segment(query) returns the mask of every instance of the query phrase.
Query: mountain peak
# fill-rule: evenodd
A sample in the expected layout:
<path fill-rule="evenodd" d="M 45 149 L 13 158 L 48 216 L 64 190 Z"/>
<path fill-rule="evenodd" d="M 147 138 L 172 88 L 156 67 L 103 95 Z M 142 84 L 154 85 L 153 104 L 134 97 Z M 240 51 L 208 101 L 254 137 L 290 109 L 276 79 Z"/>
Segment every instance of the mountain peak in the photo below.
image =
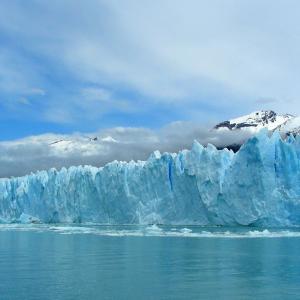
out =
<path fill-rule="evenodd" d="M 271 110 L 259 110 L 261 111 L 256 111 L 246 115 L 226 121 L 221 122 L 214 127 L 216 129 L 226 129 L 230 130 L 243 129 L 247 128 L 254 132 L 258 131 L 262 128 L 266 128 L 269 130 L 274 130 L 280 127 L 290 120 L 294 118 L 294 116 L 287 114 L 278 114 Z"/>

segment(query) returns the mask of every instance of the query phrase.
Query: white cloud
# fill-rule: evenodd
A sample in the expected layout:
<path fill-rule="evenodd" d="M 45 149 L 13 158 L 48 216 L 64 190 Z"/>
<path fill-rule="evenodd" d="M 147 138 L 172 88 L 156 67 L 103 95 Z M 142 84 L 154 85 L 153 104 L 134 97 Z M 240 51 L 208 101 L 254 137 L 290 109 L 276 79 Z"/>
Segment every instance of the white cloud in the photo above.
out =
<path fill-rule="evenodd" d="M 85 103 L 88 116 L 99 115 L 113 111 L 119 107 L 121 111 L 137 110 L 135 101 L 128 102 L 124 99 L 115 98 L 114 88 L 132 91 L 140 96 L 141 101 L 154 103 L 159 108 L 160 103 L 188 107 L 192 104 L 203 104 L 204 108 L 191 109 L 191 115 L 198 113 L 210 104 L 217 112 L 226 113 L 228 117 L 234 114 L 267 107 L 281 112 L 300 113 L 300 105 L 298 100 L 300 89 L 297 80 L 300 71 L 300 45 L 299 2 L 291 0 L 287 1 L 257 0 L 247 1 L 230 0 L 196 1 L 137 1 L 132 0 L 122 1 L 36 1 L 32 0 L 28 6 L 19 1 L 2 1 L 0 5 L 0 29 L 8 36 L 22 45 L 20 52 L 11 54 L 8 50 L 0 61 L 0 77 L 4 78 L 0 83 L 0 90 L 30 90 L 41 96 L 45 96 L 40 80 L 48 72 L 30 59 L 31 56 L 39 58 L 46 67 L 59 66 L 59 79 L 69 75 L 79 81 L 78 89 L 70 92 L 71 86 L 66 91 L 59 85 L 46 108 L 50 111 L 44 113 L 51 121 L 77 120 L 83 106 L 80 102 Z M 68 118 L 54 112 L 59 105 Z M 257 101 L 260 99 L 279 99 L 282 101 Z M 86 98 L 92 100 L 93 104 L 87 104 Z"/>
<path fill-rule="evenodd" d="M 242 142 L 251 135 L 249 132 L 216 131 L 198 124 L 187 122 L 176 122 L 156 131 L 144 128 L 115 127 L 88 134 L 75 134 L 69 135 L 47 134 L 36 136 L 32 136 L 22 139 L 11 141 L 0 142 L 0 177 L 4 177 L 24 175 L 37 170 L 48 169 L 52 167 L 60 168 L 65 166 L 90 164 L 96 166 L 103 166 L 104 164 L 114 160 L 143 160 L 147 159 L 151 152 L 157 149 L 163 152 L 176 152 L 185 148 L 190 148 L 195 138 L 203 144 L 211 143 L 220 146 Z"/>

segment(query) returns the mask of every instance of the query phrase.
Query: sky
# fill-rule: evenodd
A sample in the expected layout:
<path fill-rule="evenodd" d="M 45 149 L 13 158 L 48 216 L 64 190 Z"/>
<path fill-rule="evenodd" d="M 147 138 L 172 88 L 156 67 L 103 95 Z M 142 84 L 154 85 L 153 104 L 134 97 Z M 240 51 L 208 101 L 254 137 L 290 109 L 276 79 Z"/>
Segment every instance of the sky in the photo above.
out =
<path fill-rule="evenodd" d="M 182 120 L 202 122 L 222 120 L 260 109 L 273 109 L 298 115 L 300 110 L 298 78 L 300 74 L 300 20 L 297 13 L 300 8 L 300 1 L 230 1 L 195 1 L 191 0 L 185 1 L 130 1 L 95 1 L 63 0 L 43 1 L 1 0 L 0 7 L 0 111 L 1 140 L 7 140 L 45 132 L 68 133 L 76 131 L 86 132 L 108 127 L 121 126 L 158 128 L 174 121 Z"/>
<path fill-rule="evenodd" d="M 115 129 L 119 127 L 153 131 L 158 135 L 161 130 L 177 122 L 186 122 L 198 128 L 203 125 L 212 124 L 261 109 L 272 109 L 278 112 L 298 115 L 300 111 L 300 86 L 298 82 L 300 75 L 300 21 L 299 16 L 300 2 L 291 0 L 225 0 L 189 0 L 185 1 L 173 0 L 152 1 L 148 0 L 53 0 L 49 1 L 33 0 L 0 0 L 0 142 L 16 141 L 38 135 L 88 133 Z"/>

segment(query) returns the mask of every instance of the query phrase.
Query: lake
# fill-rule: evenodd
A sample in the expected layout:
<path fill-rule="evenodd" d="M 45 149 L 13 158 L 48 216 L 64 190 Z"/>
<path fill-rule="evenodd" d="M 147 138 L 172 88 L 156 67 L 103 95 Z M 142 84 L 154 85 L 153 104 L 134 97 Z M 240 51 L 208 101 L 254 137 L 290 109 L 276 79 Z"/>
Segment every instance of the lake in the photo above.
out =
<path fill-rule="evenodd" d="M 300 299 L 300 228 L 278 229 L 235 228 L 188 226 L 106 226 L 89 224 L 80 226 L 60 225 L 28 225 L 14 224 L 10 225 L 0 224 L 0 300 L 17 299 L 56 299 L 190 299 Z"/>

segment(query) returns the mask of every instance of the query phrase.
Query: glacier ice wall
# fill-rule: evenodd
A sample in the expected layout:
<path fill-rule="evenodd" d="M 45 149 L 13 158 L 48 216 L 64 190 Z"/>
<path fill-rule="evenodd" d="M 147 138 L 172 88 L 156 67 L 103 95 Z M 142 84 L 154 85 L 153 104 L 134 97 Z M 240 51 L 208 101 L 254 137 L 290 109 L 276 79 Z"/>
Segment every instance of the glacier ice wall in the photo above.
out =
<path fill-rule="evenodd" d="M 195 141 L 191 150 L 184 150 L 176 154 L 154 152 L 146 162 L 112 162 L 101 168 L 88 166 L 72 167 L 67 169 L 43 171 L 23 177 L 8 179 L 0 179 L 0 222 L 93 222 L 109 224 L 155 223 L 172 224 L 233 225 L 272 226 L 300 225 L 300 136 L 287 138 L 284 142 L 277 131 L 269 138 L 267 131 L 262 130 L 259 134 L 247 141 L 236 154 L 228 150 L 218 150 L 212 145 L 204 147 Z"/>

